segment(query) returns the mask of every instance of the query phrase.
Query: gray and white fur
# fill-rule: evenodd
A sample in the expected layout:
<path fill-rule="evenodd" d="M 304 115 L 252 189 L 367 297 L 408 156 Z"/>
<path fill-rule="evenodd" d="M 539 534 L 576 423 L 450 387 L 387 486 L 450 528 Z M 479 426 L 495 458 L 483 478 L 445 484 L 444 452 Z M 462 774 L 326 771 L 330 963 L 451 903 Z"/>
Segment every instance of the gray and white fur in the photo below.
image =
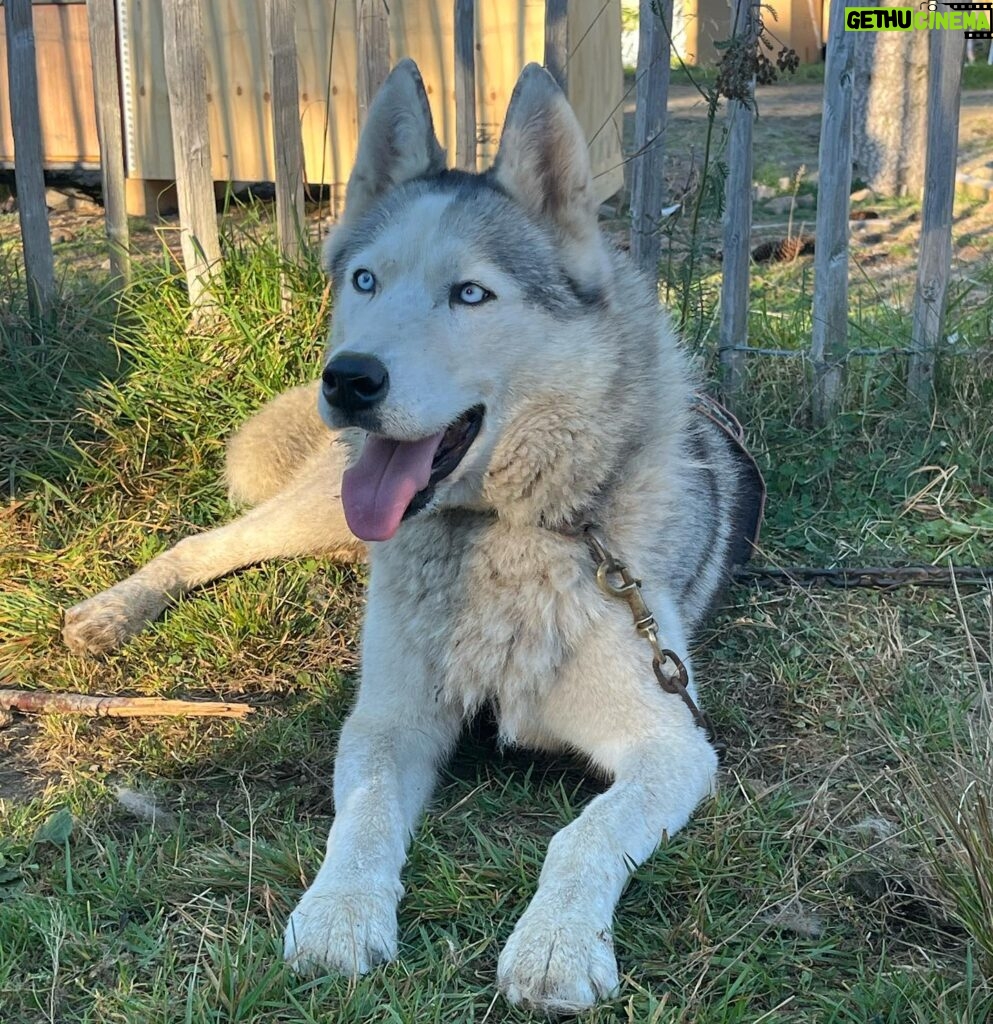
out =
<path fill-rule="evenodd" d="M 454 471 L 420 496 L 423 507 L 367 550 L 371 567 L 358 698 L 341 734 L 334 772 L 334 819 L 323 864 L 287 922 L 284 954 L 299 971 L 361 973 L 397 955 L 397 909 L 408 842 L 466 719 L 485 704 L 492 707 L 505 743 L 580 753 L 613 782 L 552 839 L 533 900 L 510 934 L 499 959 L 497 983 L 508 999 L 548 1013 L 577 1012 L 618 989 L 611 918 L 630 871 L 682 827 L 714 785 L 718 759 L 682 701 L 660 689 L 627 607 L 597 589 L 590 552 L 574 528 L 591 520 L 639 578 L 664 640 L 690 667 L 688 641 L 744 551 L 759 496 L 747 468 L 722 432 L 690 409 L 696 382 L 649 282 L 601 237 L 585 138 L 565 98 L 545 70 L 526 67 L 512 97 L 495 164 L 481 176 L 446 170 L 419 74 L 409 60 L 394 69 L 371 107 L 347 193 L 346 213 L 324 252 L 336 296 L 326 365 L 347 352 L 375 360 L 388 372 L 389 392 L 370 410 L 351 412 L 330 405 L 317 385 L 288 390 L 242 427 L 229 444 L 228 477 L 233 498 L 256 507 L 225 527 L 184 540 L 129 579 L 66 612 L 65 639 L 75 650 L 104 651 L 138 631 L 174 598 L 205 581 L 262 559 L 310 554 L 359 559 L 367 551 L 349 530 L 342 509 L 342 474 L 373 434 L 403 446 L 445 430 L 470 408 L 485 409 L 478 435 Z"/>

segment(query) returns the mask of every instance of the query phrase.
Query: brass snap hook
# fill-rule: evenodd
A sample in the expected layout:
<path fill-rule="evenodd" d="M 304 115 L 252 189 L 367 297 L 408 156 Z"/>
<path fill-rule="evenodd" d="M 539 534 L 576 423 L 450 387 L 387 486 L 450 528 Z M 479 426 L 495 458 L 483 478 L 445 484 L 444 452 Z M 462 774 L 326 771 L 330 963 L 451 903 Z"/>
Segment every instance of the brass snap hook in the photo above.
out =
<path fill-rule="evenodd" d="M 690 712 L 695 722 L 721 755 L 724 745 L 717 742 L 710 720 L 688 693 L 689 677 L 685 664 L 673 650 L 660 647 L 658 636 L 658 622 L 640 594 L 641 581 L 633 575 L 625 564 L 615 559 L 606 545 L 596 526 L 588 523 L 581 529 L 596 563 L 596 582 L 600 589 L 609 596 L 622 599 L 627 603 L 632 614 L 636 631 L 649 642 L 652 652 L 652 668 L 659 685 L 665 692 L 678 696 Z M 610 576 L 617 576 L 620 582 L 615 582 Z"/>
<path fill-rule="evenodd" d="M 607 595 L 627 600 L 629 594 L 638 589 L 639 581 L 632 577 L 624 564 L 604 561 L 597 568 L 596 577 L 598 585 Z M 619 576 L 621 582 L 617 585 L 608 578 L 608 573 L 613 573 Z"/>

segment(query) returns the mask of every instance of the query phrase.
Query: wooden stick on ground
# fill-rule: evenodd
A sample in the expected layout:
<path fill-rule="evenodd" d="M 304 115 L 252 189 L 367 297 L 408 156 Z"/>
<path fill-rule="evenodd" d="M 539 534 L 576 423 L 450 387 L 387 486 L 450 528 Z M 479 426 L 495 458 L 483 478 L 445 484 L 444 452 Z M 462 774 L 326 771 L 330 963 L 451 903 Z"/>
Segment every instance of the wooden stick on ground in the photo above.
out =
<path fill-rule="evenodd" d="M 73 693 L 56 693 L 34 690 L 0 689 L 0 709 L 9 709 L 31 714 L 50 713 L 77 714 L 100 717 L 197 716 L 241 718 L 255 710 L 251 705 L 240 703 L 175 700 L 154 697 L 98 696 Z"/>

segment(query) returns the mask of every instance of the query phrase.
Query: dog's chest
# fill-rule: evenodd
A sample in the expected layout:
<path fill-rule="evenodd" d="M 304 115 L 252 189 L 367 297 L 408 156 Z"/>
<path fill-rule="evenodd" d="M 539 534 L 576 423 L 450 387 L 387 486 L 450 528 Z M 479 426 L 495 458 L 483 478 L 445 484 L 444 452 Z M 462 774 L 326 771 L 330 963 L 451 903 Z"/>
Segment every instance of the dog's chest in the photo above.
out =
<path fill-rule="evenodd" d="M 383 593 L 394 605 L 390 612 L 403 630 L 405 643 L 420 653 L 437 682 L 439 695 L 463 706 L 467 714 L 486 701 L 494 703 L 504 735 L 513 739 L 553 685 L 563 664 L 577 653 L 584 635 L 598 622 L 604 612 L 583 545 L 540 530 L 523 530 L 499 524 L 450 521 L 437 517 L 440 522 L 425 523 L 391 548 L 384 566 L 390 581 Z"/>

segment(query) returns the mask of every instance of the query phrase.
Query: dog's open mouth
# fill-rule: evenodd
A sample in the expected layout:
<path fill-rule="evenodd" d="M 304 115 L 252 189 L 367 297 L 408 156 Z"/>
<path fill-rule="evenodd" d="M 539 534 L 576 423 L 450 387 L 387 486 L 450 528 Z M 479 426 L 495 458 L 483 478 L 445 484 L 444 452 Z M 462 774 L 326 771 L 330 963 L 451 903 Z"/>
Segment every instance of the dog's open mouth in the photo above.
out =
<path fill-rule="evenodd" d="M 465 412 L 444 430 L 418 441 L 400 441 L 373 434 L 368 435 L 357 462 L 345 472 L 342 483 L 342 500 L 347 523 L 354 534 L 364 541 L 382 541 L 392 537 L 403 520 L 419 512 L 429 503 L 436 485 L 451 474 L 463 460 L 479 432 L 485 411 L 482 406 L 474 406 Z"/>

